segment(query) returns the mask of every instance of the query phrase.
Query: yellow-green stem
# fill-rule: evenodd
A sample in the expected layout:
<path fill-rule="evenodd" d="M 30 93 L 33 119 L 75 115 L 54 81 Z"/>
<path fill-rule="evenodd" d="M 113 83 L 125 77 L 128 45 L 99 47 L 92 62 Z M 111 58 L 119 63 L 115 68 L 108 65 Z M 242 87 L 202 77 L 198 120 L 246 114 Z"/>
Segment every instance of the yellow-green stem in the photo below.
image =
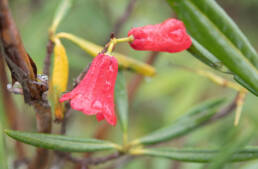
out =
<path fill-rule="evenodd" d="M 111 54 L 118 60 L 119 66 L 126 69 L 130 69 L 143 75 L 147 76 L 151 76 L 155 75 L 155 68 L 147 64 L 143 63 L 131 58 L 125 56 L 119 53 L 114 52 L 114 53 Z M 55 36 L 58 38 L 63 38 L 67 39 L 71 41 L 80 47 L 85 51 L 94 57 L 98 55 L 98 53 L 102 51 L 103 47 L 83 39 L 71 34 L 67 33 L 59 33 Z"/>

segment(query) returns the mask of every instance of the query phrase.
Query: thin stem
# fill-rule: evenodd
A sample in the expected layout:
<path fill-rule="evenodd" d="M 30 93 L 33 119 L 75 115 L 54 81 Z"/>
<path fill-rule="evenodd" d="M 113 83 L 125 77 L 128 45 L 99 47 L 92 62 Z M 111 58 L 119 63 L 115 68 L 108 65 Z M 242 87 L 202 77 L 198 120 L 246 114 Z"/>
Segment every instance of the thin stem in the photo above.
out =
<path fill-rule="evenodd" d="M 37 128 L 38 132 L 47 133 L 51 133 L 51 127 L 52 121 L 51 110 L 47 100 L 44 97 L 44 93 L 48 90 L 48 86 L 43 82 L 39 82 L 37 78 L 37 68 L 34 62 L 27 53 L 25 49 L 18 30 L 12 17 L 11 13 L 9 9 L 7 0 L 0 0 L 0 39 L 2 43 L 5 54 L 5 59 L 7 63 L 11 73 L 13 82 L 18 81 L 22 86 L 23 90 L 24 102 L 33 106 L 36 112 L 36 116 Z M 29 165 L 29 169 L 42 169 L 46 167 L 48 159 L 48 150 L 40 148 L 38 148 L 36 155 L 32 161 Z"/>
<path fill-rule="evenodd" d="M 242 110 L 244 102 L 244 100 L 246 96 L 247 92 L 239 92 L 236 102 L 237 106 L 236 109 L 236 113 L 235 117 L 234 126 L 237 126 L 239 123 Z"/>
<path fill-rule="evenodd" d="M 147 64 L 140 62 L 139 61 L 121 54 L 119 53 L 114 52 L 112 55 L 118 60 L 119 66 L 123 68 L 132 70 L 146 76 L 151 76 L 155 75 L 155 69 L 151 66 Z M 78 37 L 71 34 L 62 32 L 63 33 L 58 33 L 56 37 L 59 38 L 63 38 L 67 39 L 71 41 L 77 45 L 85 51 L 94 57 L 98 55 L 101 50 L 102 52 L 103 48 L 104 47 L 102 47 L 91 42 L 90 42 Z"/>
<path fill-rule="evenodd" d="M 49 39 L 46 49 L 46 54 L 44 62 L 43 74 L 47 75 L 49 77 L 50 68 L 51 62 L 51 56 L 53 52 L 54 46 L 54 44 L 52 40 L 50 39 Z"/>
<path fill-rule="evenodd" d="M 131 42 L 135 39 L 134 38 L 132 34 L 131 36 L 123 38 L 119 38 L 115 39 L 117 38 L 114 39 L 116 43 L 130 42 Z"/>
<path fill-rule="evenodd" d="M 8 92 L 7 87 L 8 81 L 7 74 L 5 68 L 4 60 L 2 51 L 0 48 L 0 81 L 1 91 L 3 99 L 4 112 L 5 112 L 7 119 L 11 129 L 16 130 L 20 130 L 21 128 L 20 122 L 19 117 L 18 119 L 20 113 L 10 93 Z M 15 144 L 15 149 L 17 156 L 18 160 L 16 161 L 20 161 L 25 159 L 25 153 L 24 148 L 22 143 L 18 141 L 16 141 Z"/>
<path fill-rule="evenodd" d="M 132 102 L 133 99 L 138 90 L 144 79 L 144 76 L 136 74 L 136 75 L 133 76 L 129 83 L 128 88 L 128 98 L 129 102 Z M 153 65 L 155 62 L 157 58 L 159 53 L 157 52 L 151 52 L 148 57 L 146 61 L 145 62 L 146 64 Z"/>

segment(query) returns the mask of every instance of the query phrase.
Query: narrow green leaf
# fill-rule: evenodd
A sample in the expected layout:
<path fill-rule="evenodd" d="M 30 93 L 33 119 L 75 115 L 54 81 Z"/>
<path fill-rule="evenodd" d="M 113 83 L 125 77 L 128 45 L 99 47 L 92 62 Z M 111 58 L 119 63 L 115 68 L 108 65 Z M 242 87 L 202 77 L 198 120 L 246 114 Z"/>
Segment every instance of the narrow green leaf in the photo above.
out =
<path fill-rule="evenodd" d="M 116 109 L 118 114 L 119 120 L 123 133 L 127 133 L 128 123 L 128 98 L 126 85 L 126 81 L 122 70 L 119 70 L 117 76 L 117 78 L 115 88 L 115 99 Z"/>
<path fill-rule="evenodd" d="M 188 53 L 189 52 L 195 57 L 209 66 L 215 69 L 217 69 L 222 65 L 218 63 L 221 62 L 212 54 L 205 48 L 200 44 L 193 38 L 191 38 L 192 40 L 192 44 L 190 48 L 188 49 Z"/>
<path fill-rule="evenodd" d="M 75 138 L 67 136 L 48 134 L 44 134 L 34 133 L 15 131 L 9 130 L 5 130 L 5 133 L 9 136 L 17 140 L 37 147 L 41 147 L 43 148 L 56 150 L 70 152 L 91 152 L 96 151 L 109 150 L 117 148 L 117 145 L 114 144 L 107 141 L 100 140 L 94 139 L 89 139 Z"/>
<path fill-rule="evenodd" d="M 211 118 L 217 111 L 218 110 L 218 106 L 222 104 L 224 101 L 224 99 L 215 99 L 217 100 L 208 101 L 197 106 L 189 111 L 186 115 L 182 117 L 171 125 L 153 132 L 144 137 L 141 138 L 134 141 L 135 144 L 145 144 L 143 145 L 153 144 L 170 140 L 186 134 L 199 127 L 205 122 Z"/>
<path fill-rule="evenodd" d="M 187 162 L 204 163 L 206 163 L 212 161 L 218 153 L 220 151 L 216 150 L 212 150 L 194 149 L 182 149 L 162 148 L 153 148 L 151 149 L 144 149 L 140 151 L 139 151 L 138 155 L 145 155 L 157 157 L 165 158 Z M 229 160 L 232 162 L 246 161 L 248 160 L 257 159 L 258 157 L 258 147 L 246 147 L 232 154 Z"/>
<path fill-rule="evenodd" d="M 215 0 L 201 0 L 197 1 L 195 0 L 191 0 L 201 11 L 209 17 L 209 18 L 228 39 L 232 42 L 235 47 L 243 53 L 244 57 L 246 57 L 257 69 L 258 67 L 258 57 L 256 52 L 254 48 L 250 43 L 246 37 L 239 28 L 234 22 L 221 7 L 217 4 Z"/>
<path fill-rule="evenodd" d="M 225 139 L 225 144 L 221 147 L 219 152 L 215 155 L 213 159 L 209 165 L 204 168 L 207 169 L 220 169 L 224 167 L 231 159 L 237 151 L 246 145 L 249 140 L 253 137 L 255 133 L 254 131 L 250 132 L 250 130 L 245 130 L 245 132 L 243 133 L 241 133 L 240 127 L 234 127 L 236 128 L 232 128 L 230 132 L 223 138 L 221 139 Z"/>
<path fill-rule="evenodd" d="M 235 75 L 234 78 L 236 81 L 247 89 L 252 93 L 257 96 L 258 96 L 258 91 L 255 91 L 252 87 L 251 89 L 250 85 L 245 82 L 239 77 Z"/>
<path fill-rule="evenodd" d="M 192 37 L 211 53 L 219 60 L 232 72 L 238 76 L 244 82 L 248 84 L 249 88 L 258 93 L 258 70 L 257 72 L 258 64 L 258 57 L 254 49 L 250 44 L 247 39 L 232 20 L 227 15 L 219 5 L 213 0 L 167 0 L 177 14 L 179 18 L 183 20 L 188 30 Z"/>
<path fill-rule="evenodd" d="M 61 21 L 65 16 L 68 12 L 72 5 L 72 0 L 61 0 L 61 1 L 58 7 L 57 8 L 56 13 L 55 11 L 55 15 L 53 21 L 53 22 L 50 28 L 51 33 L 55 33 L 58 26 Z"/>

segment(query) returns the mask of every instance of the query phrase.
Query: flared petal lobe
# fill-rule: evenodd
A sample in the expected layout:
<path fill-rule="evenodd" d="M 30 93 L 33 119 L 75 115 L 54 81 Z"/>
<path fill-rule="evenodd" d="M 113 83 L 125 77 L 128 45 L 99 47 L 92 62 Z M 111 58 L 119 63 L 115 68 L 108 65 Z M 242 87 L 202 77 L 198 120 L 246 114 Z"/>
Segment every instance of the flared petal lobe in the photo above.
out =
<path fill-rule="evenodd" d="M 180 21 L 176 19 L 169 19 L 160 24 L 152 25 L 148 25 L 143 27 L 139 27 L 131 29 L 128 33 L 128 36 L 133 36 L 134 38 L 133 42 L 130 42 L 131 47 L 136 50 L 142 50 L 153 51 L 166 52 L 173 53 L 182 51 L 190 47 L 192 43 L 190 36 L 187 33 L 184 24 Z"/>
<path fill-rule="evenodd" d="M 86 75 L 76 87 L 70 92 L 65 94 L 60 98 L 60 103 L 66 100 L 70 100 L 70 104 L 73 109 L 80 111 L 88 115 L 96 115 L 98 121 L 105 119 L 109 123 L 112 125 L 116 125 L 116 116 L 114 110 L 114 89 L 118 68 L 118 64 L 116 59 L 112 56 L 104 54 L 99 54 L 93 61 Z"/>

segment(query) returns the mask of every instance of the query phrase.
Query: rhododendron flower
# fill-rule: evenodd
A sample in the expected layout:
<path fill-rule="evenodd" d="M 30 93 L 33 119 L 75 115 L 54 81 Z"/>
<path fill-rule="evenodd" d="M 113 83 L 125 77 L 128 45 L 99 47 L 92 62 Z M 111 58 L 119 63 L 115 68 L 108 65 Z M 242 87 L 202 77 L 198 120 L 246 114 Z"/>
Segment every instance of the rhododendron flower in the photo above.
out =
<path fill-rule="evenodd" d="M 160 24 L 152 25 L 148 25 L 143 27 L 139 27 L 131 29 L 128 33 L 128 36 L 133 36 L 134 40 L 130 43 L 131 47 L 135 49 L 136 50 L 147 50 L 151 51 L 170 52 L 170 53 L 179 52 L 184 50 L 190 47 L 192 43 L 190 37 L 187 33 L 184 24 L 180 21 L 176 19 L 169 19 Z"/>
<path fill-rule="evenodd" d="M 88 115 L 96 115 L 98 121 L 105 119 L 109 123 L 112 125 L 116 125 L 116 116 L 114 110 L 114 89 L 118 68 L 118 64 L 116 59 L 112 56 L 104 54 L 99 54 L 93 61 L 87 73 L 78 85 L 70 92 L 65 94 L 60 98 L 60 103 L 66 100 L 70 100 L 70 104 L 73 109 L 80 111 Z"/>

